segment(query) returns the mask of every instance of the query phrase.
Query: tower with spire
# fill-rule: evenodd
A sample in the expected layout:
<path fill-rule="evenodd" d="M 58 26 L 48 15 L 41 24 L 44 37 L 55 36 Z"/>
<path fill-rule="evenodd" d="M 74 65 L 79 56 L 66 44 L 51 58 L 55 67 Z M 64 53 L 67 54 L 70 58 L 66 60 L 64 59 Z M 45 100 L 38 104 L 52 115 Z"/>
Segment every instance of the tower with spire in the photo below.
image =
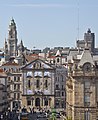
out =
<path fill-rule="evenodd" d="M 8 46 L 8 53 L 9 57 L 16 57 L 17 55 L 17 41 L 18 43 L 17 35 L 16 24 L 13 18 L 12 18 L 9 25 L 8 34 L 8 40 L 7 38 Z"/>

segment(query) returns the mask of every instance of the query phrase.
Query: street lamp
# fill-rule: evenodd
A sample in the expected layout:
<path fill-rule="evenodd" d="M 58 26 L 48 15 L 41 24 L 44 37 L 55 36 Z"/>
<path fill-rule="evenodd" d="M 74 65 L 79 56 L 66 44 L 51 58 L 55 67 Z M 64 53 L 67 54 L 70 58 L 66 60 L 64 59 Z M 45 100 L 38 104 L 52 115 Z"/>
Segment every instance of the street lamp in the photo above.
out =
<path fill-rule="evenodd" d="M 3 120 L 3 115 L 0 116 L 1 120 Z"/>

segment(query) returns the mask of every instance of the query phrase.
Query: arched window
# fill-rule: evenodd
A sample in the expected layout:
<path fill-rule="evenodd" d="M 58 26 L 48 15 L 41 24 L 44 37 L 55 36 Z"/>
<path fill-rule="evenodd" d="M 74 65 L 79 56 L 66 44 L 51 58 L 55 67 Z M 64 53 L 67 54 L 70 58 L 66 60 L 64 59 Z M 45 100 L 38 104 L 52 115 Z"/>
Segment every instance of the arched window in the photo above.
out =
<path fill-rule="evenodd" d="M 40 106 L 40 98 L 36 98 L 35 102 L 35 106 Z"/>
<path fill-rule="evenodd" d="M 57 58 L 57 62 L 59 63 L 59 58 Z"/>
<path fill-rule="evenodd" d="M 49 100 L 45 99 L 44 104 L 46 106 L 48 106 L 48 101 Z"/>

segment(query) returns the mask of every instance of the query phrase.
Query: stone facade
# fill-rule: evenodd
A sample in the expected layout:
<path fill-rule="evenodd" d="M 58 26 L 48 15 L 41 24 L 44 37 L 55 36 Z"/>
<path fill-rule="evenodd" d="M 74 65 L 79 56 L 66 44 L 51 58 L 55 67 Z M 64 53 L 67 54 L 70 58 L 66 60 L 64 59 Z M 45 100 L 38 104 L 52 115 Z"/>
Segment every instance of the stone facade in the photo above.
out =
<path fill-rule="evenodd" d="M 96 120 L 98 116 L 97 112 L 98 110 L 98 68 L 95 63 L 91 54 L 88 48 L 85 48 L 82 54 L 81 55 L 80 59 L 75 58 L 75 59 L 71 60 L 73 61 L 69 63 L 68 64 L 69 73 L 66 85 L 66 91 L 67 95 L 66 106 L 67 110 L 66 108 L 67 116 L 73 117 L 72 118 L 72 120 Z"/>

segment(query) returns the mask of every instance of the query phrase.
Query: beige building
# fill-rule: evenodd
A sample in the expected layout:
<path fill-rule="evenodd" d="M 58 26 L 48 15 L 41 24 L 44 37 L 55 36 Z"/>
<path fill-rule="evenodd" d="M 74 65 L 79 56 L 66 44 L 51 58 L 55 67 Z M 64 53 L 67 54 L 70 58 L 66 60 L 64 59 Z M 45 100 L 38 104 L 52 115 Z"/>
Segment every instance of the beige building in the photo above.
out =
<path fill-rule="evenodd" d="M 10 110 L 15 109 L 20 109 L 22 101 L 20 100 L 22 100 L 21 95 L 22 97 L 22 80 L 21 82 L 22 78 L 21 79 L 22 75 L 21 77 L 20 67 L 19 64 L 15 63 L 16 62 L 12 59 L 11 58 L 9 62 L 7 62 L 1 66 L 0 67 L 1 68 L 5 71 L 7 75 L 7 79 L 8 85 L 9 86 L 8 89 L 8 96 L 10 100 L 9 105 Z"/>
<path fill-rule="evenodd" d="M 55 68 L 53 67 L 49 64 L 39 59 L 37 59 L 29 63 L 23 67 L 22 66 L 22 70 L 23 76 L 22 75 L 23 81 L 23 88 L 22 103 L 22 107 L 24 107 L 25 106 L 29 111 L 29 108 L 34 108 L 32 107 L 39 108 L 39 107 L 49 109 L 54 107 L 54 88 L 55 72 Z"/>
<path fill-rule="evenodd" d="M 86 47 L 83 52 L 82 54 L 78 54 L 72 57 L 68 62 L 68 68 L 69 72 L 67 81 L 66 86 L 67 99 L 66 100 L 66 114 L 68 117 L 72 117 L 72 120 L 97 120 L 98 118 L 98 64 L 97 66 L 98 58 L 97 61 L 94 61 L 94 56 L 93 58 L 88 48 Z"/>

